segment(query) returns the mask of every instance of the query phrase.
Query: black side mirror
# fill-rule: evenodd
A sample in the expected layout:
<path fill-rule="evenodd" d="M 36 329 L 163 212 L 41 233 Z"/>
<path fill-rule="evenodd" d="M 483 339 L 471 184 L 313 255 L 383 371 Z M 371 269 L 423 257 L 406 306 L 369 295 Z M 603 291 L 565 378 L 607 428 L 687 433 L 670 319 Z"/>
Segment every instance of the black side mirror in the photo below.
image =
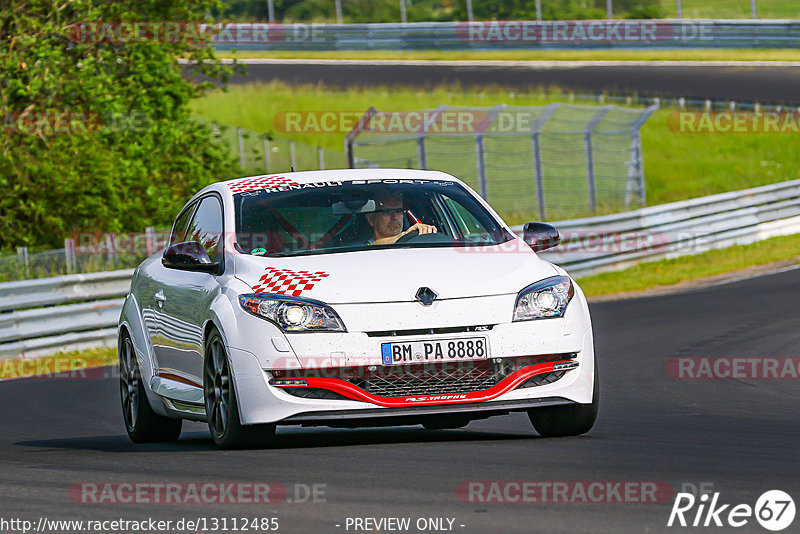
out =
<path fill-rule="evenodd" d="M 162 259 L 162 263 L 165 267 L 185 270 L 207 272 L 211 273 L 216 272 L 219 268 L 219 263 L 212 263 L 204 247 L 198 241 L 187 241 L 189 242 L 177 243 L 167 248 L 164 253 Z"/>
<path fill-rule="evenodd" d="M 556 228 L 548 224 L 537 222 L 529 222 L 523 226 L 523 240 L 536 252 L 557 246 L 560 242 L 560 236 Z"/>

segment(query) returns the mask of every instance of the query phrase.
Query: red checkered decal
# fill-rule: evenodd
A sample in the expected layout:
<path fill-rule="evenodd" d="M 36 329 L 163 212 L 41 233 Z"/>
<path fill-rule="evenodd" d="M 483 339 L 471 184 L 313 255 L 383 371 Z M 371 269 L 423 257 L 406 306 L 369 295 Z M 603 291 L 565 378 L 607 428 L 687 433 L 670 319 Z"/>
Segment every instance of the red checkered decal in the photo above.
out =
<path fill-rule="evenodd" d="M 246 178 L 227 183 L 233 194 L 263 189 L 292 185 L 300 185 L 296 182 L 283 176 L 260 176 L 258 177 Z"/>
<path fill-rule="evenodd" d="M 311 290 L 315 283 L 330 275 L 324 272 L 294 271 L 287 269 L 280 269 L 268 267 L 265 274 L 261 276 L 259 283 L 253 286 L 253 290 L 257 293 L 271 293 L 295 296 L 296 297 L 301 295 L 303 291 Z"/>

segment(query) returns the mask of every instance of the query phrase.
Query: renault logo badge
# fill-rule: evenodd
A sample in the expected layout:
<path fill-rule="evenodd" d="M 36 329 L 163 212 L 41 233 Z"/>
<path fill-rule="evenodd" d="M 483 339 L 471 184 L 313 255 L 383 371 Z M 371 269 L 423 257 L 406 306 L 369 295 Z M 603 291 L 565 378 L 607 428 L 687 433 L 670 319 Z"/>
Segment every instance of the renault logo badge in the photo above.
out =
<path fill-rule="evenodd" d="M 422 287 L 418 289 L 415 297 L 419 302 L 425 306 L 430 306 L 433 302 L 439 295 L 431 289 L 427 287 Z"/>

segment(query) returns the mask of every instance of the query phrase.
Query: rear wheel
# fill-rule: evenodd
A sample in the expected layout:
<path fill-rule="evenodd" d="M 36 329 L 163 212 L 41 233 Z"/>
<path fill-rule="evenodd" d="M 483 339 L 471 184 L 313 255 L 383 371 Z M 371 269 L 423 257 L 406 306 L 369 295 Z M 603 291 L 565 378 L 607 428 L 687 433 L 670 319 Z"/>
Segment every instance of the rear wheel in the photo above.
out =
<path fill-rule="evenodd" d="M 180 436 L 182 424 L 181 420 L 162 416 L 154 412 L 148 402 L 142 381 L 138 363 L 131 339 L 127 333 L 123 333 L 119 347 L 120 385 L 121 403 L 126 430 L 131 440 L 136 443 L 155 442 L 167 442 L 177 440 Z"/>
<path fill-rule="evenodd" d="M 228 449 L 265 446 L 275 434 L 275 425 L 241 425 L 238 404 L 227 355 L 222 339 L 218 331 L 214 328 L 206 342 L 203 380 L 206 411 L 210 433 L 218 447 Z"/>
<path fill-rule="evenodd" d="M 576 436 L 586 433 L 593 427 L 598 413 L 600 393 L 597 367 L 595 364 L 592 402 L 588 404 L 578 404 L 547 407 L 528 410 L 529 419 L 537 432 L 543 437 Z"/>

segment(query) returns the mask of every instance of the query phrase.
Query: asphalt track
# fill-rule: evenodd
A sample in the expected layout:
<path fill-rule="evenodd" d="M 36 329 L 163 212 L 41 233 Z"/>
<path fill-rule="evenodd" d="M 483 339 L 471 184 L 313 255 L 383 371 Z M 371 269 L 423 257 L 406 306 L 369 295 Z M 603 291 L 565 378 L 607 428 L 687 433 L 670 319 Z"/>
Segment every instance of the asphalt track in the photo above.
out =
<path fill-rule="evenodd" d="M 455 490 L 463 481 L 665 481 L 676 491 L 684 484 L 712 484 L 722 503 L 754 503 L 765 490 L 782 489 L 800 503 L 800 418 L 796 380 L 693 380 L 669 378 L 666 371 L 668 359 L 681 356 L 774 357 L 797 356 L 800 334 L 796 297 L 800 292 L 800 270 L 793 270 L 667 296 L 591 304 L 602 383 L 601 413 L 594 430 L 586 436 L 560 439 L 539 439 L 524 416 L 513 415 L 476 422 L 461 430 L 427 431 L 419 427 L 355 430 L 281 428 L 271 449 L 218 452 L 201 424 L 187 425 L 181 441 L 166 445 L 133 445 L 124 433 L 115 378 L 14 380 L 0 383 L 3 428 L 0 437 L 0 516 L 33 519 L 128 519 L 198 517 L 279 517 L 281 532 L 304 533 L 354 532 L 344 528 L 346 517 L 455 517 L 454 531 L 467 533 L 548 532 L 679 532 L 695 530 L 665 527 L 672 502 L 633 504 L 608 503 L 508 504 L 461 502 Z M 77 504 L 70 499 L 69 488 L 80 482 L 281 482 L 293 494 L 295 484 L 325 484 L 325 502 L 266 505 L 127 504 L 115 505 Z M 737 532 L 767 532 L 752 520 Z"/>
<path fill-rule="evenodd" d="M 424 88 L 444 84 L 459 84 L 463 87 L 480 87 L 499 86 L 516 90 L 554 86 L 582 93 L 638 94 L 643 96 L 682 97 L 689 99 L 717 99 L 800 105 L 800 67 L 787 65 L 775 66 L 710 65 L 663 63 L 639 63 L 626 65 L 615 62 L 604 65 L 570 62 L 541 62 L 525 65 L 518 62 L 477 64 L 446 62 L 358 62 L 273 60 L 267 63 L 247 64 L 247 75 L 232 77 L 230 84 L 265 82 L 278 80 L 295 85 L 321 83 L 340 88 L 399 85 Z"/>

